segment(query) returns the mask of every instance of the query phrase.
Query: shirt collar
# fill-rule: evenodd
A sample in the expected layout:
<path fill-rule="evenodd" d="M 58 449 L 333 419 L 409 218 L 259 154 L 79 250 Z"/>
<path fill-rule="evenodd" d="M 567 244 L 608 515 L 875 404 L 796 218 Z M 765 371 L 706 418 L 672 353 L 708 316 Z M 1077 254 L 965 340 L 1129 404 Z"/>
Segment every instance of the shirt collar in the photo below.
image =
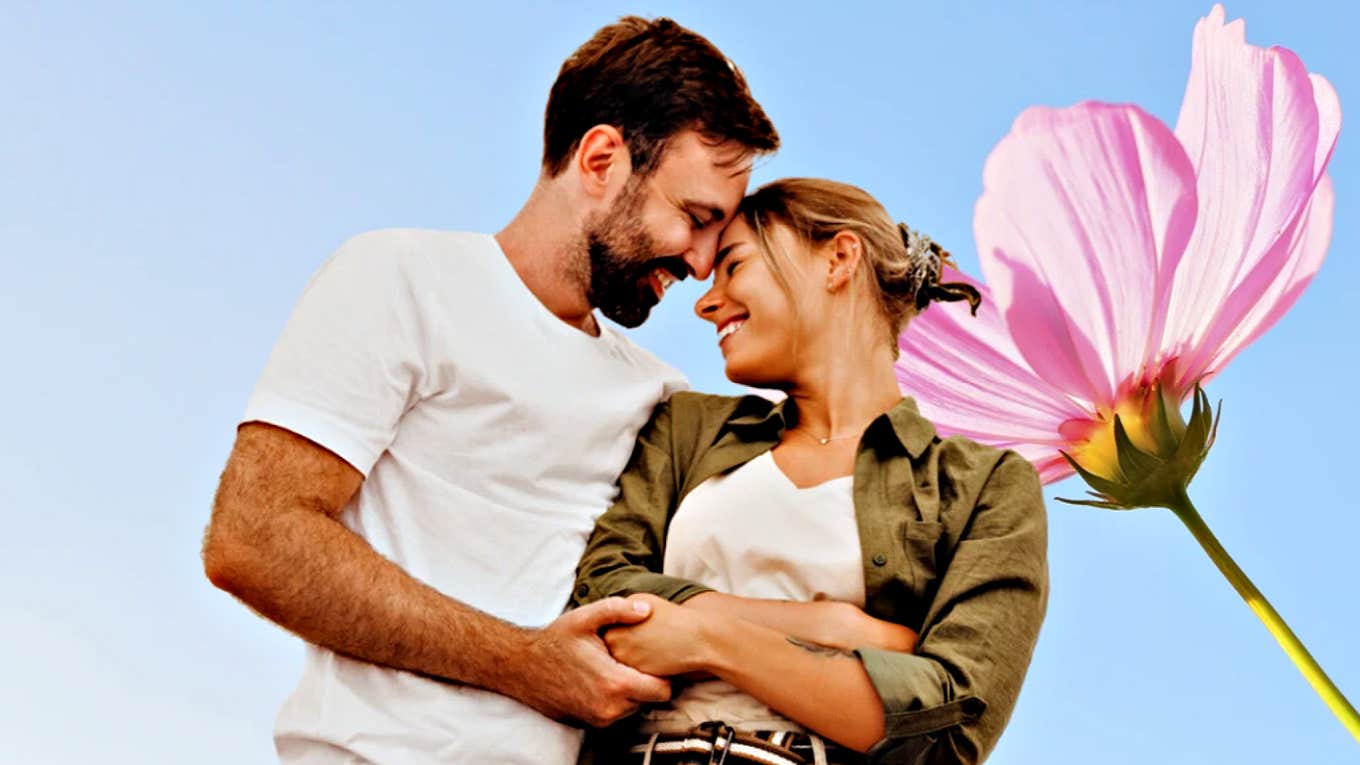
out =
<path fill-rule="evenodd" d="M 786 428 L 798 422 L 796 408 L 788 397 L 775 403 L 758 396 L 748 396 L 737 409 L 738 414 L 727 422 L 730 426 L 761 439 L 777 441 Z M 918 458 L 933 441 L 936 435 L 935 427 L 920 414 L 915 399 L 905 396 L 890 410 L 878 419 L 886 418 L 896 439 L 913 458 Z"/>
<path fill-rule="evenodd" d="M 913 458 L 919 457 L 934 440 L 937 433 L 932 423 L 920 414 L 915 400 L 910 397 L 905 397 L 886 414 L 899 441 Z"/>

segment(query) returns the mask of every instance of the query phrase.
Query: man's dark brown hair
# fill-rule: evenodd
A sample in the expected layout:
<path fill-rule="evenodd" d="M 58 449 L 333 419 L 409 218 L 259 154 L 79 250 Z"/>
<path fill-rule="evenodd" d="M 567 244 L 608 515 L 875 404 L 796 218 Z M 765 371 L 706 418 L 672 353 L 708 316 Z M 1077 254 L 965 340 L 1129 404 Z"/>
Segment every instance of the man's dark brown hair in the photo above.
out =
<path fill-rule="evenodd" d="M 667 18 L 649 20 L 631 15 L 601 29 L 565 61 L 550 92 L 546 113 L 543 167 L 550 178 L 562 173 L 586 131 L 599 124 L 611 125 L 621 130 L 630 153 L 634 173 L 644 176 L 656 168 L 668 139 L 683 130 L 693 129 L 714 143 L 732 140 L 758 155 L 776 150 L 780 141 L 772 123 L 754 99 L 740 71 L 710 41 Z"/>

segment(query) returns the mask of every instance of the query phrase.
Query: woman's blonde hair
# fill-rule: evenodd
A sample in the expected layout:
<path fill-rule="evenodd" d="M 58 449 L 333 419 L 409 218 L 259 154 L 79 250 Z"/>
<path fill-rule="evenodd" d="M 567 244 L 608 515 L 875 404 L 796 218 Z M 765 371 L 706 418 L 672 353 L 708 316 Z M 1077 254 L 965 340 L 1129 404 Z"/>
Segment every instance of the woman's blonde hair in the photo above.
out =
<path fill-rule="evenodd" d="M 893 220 L 881 204 L 868 193 L 852 185 L 823 179 L 787 178 L 765 184 L 743 200 L 738 212 L 752 229 L 760 249 L 781 286 L 792 296 L 786 269 L 788 253 L 777 253 L 772 241 L 772 225 L 785 225 L 801 241 L 811 247 L 828 242 L 841 232 L 853 232 L 862 244 L 861 260 L 866 267 L 859 269 L 876 299 L 882 315 L 886 320 L 892 345 L 896 350 L 898 337 L 910 319 L 934 301 L 967 300 L 974 315 L 981 300 L 978 290 L 965 283 L 940 283 L 944 265 L 953 266 L 948 252 Z"/>

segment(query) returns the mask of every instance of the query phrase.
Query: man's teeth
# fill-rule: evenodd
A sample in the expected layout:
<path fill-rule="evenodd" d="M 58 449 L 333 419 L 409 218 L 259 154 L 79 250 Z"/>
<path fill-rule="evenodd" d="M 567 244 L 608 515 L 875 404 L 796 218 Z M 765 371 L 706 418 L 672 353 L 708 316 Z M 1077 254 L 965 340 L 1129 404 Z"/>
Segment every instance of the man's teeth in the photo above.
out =
<path fill-rule="evenodd" d="M 678 281 L 676 277 L 666 269 L 657 269 L 655 273 L 658 281 L 663 290 L 668 289 L 670 286 Z"/>
<path fill-rule="evenodd" d="M 735 333 L 743 326 L 745 322 L 740 320 L 731 322 L 723 326 L 718 332 L 718 342 L 720 343 L 727 337 Z"/>

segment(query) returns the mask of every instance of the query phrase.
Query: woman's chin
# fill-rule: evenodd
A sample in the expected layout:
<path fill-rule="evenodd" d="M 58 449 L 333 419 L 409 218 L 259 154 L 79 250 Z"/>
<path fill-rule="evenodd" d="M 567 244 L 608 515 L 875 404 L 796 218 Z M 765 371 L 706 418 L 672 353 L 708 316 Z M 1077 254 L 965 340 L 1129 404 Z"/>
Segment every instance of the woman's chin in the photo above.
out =
<path fill-rule="evenodd" d="M 744 363 L 729 358 L 725 368 L 725 374 L 728 379 L 735 384 L 756 388 L 774 390 L 783 390 L 787 388 L 787 380 L 779 376 L 770 374 L 770 369 L 768 365 Z"/>

